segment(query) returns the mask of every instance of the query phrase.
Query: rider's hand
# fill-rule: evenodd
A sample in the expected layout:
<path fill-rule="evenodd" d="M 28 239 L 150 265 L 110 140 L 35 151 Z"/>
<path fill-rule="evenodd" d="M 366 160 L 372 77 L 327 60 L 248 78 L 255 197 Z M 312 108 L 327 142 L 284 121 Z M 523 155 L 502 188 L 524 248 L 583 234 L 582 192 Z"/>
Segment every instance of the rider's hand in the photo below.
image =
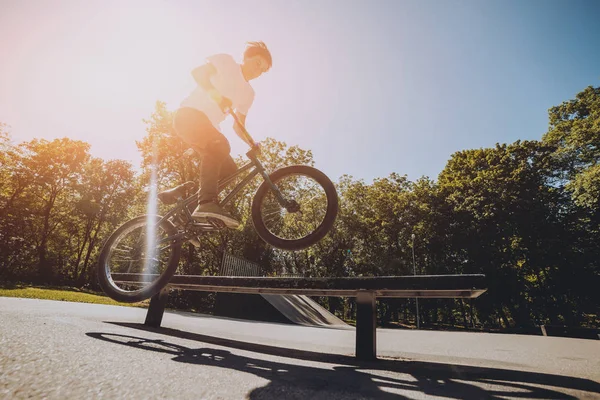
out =
<path fill-rule="evenodd" d="M 211 89 L 208 93 L 212 100 L 224 111 L 232 107 L 232 101 L 229 99 L 221 95 L 216 89 Z"/>

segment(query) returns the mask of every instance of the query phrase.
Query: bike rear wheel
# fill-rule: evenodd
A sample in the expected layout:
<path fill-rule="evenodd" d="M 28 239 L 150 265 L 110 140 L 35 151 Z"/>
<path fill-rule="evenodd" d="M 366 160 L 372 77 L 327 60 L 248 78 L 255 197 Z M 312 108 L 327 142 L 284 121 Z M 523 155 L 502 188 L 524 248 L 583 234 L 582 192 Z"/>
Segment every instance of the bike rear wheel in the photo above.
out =
<path fill-rule="evenodd" d="M 108 238 L 103 247 L 99 258 L 98 269 L 98 276 L 100 285 L 106 294 L 116 301 L 131 303 L 148 299 L 160 291 L 169 281 L 175 272 L 180 258 L 182 242 L 167 239 L 177 233 L 175 226 L 170 222 L 165 220 L 159 224 L 161 216 L 142 216 L 132 219 L 121 226 Z"/>
<path fill-rule="evenodd" d="M 252 202 L 252 219 L 257 233 L 264 241 L 277 248 L 288 250 L 298 250 L 311 246 L 323 238 L 333 226 L 338 210 L 338 196 L 334 185 L 328 177 L 320 171 L 312 167 L 306 166 L 289 166 L 277 170 L 270 175 L 271 182 L 276 185 L 286 201 L 291 202 L 292 207 L 283 205 L 270 184 L 265 181 L 258 189 Z"/>

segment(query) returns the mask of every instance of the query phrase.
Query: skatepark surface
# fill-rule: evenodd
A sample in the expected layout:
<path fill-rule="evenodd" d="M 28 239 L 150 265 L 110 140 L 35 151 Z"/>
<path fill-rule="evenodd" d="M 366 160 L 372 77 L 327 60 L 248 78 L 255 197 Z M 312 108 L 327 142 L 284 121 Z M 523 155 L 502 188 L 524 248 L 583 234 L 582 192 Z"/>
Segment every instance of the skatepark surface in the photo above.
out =
<path fill-rule="evenodd" d="M 139 308 L 0 297 L 0 397 L 9 399 L 32 398 L 64 399 L 69 398 L 149 399 L 153 398 L 210 399 L 349 399 L 392 398 L 404 399 L 506 399 L 559 399 L 600 398 L 600 341 L 568 338 L 484 333 L 377 329 L 377 350 L 379 361 L 359 362 L 353 357 L 355 333 L 353 329 L 334 329 L 221 318 L 208 315 L 166 311 L 161 328 L 152 329 L 143 326 L 146 310 Z"/>

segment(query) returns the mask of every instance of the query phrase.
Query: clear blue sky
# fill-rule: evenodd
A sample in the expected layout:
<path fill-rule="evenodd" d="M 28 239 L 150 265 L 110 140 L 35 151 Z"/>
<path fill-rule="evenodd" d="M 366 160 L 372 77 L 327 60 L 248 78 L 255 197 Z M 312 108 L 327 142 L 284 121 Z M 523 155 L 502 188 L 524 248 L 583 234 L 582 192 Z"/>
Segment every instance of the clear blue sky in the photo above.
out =
<path fill-rule="evenodd" d="M 164 100 L 172 111 L 194 86 L 189 71 L 212 53 L 225 52 L 240 56 L 245 40 L 265 40 L 275 59 L 272 71 L 255 81 L 256 99 L 248 117 L 248 128 L 259 139 L 269 136 L 312 150 L 318 167 L 335 179 L 345 173 L 367 181 L 393 173 L 407 174 L 412 181 L 423 175 L 436 178 L 453 152 L 525 139 L 540 139 L 547 128 L 547 109 L 571 98 L 588 85 L 600 86 L 600 1 L 533 0 L 523 1 L 435 1 L 269 0 L 239 1 L 159 0 L 97 1 L 0 0 L 0 120 L 10 125 L 15 143 L 35 137 L 55 138 L 65 136 L 90 142 L 94 156 L 126 159 L 139 164 L 135 142 L 145 134 L 141 119 L 149 116 L 156 100 Z M 245 150 L 228 126 L 224 132 L 230 135 L 234 154 Z"/>

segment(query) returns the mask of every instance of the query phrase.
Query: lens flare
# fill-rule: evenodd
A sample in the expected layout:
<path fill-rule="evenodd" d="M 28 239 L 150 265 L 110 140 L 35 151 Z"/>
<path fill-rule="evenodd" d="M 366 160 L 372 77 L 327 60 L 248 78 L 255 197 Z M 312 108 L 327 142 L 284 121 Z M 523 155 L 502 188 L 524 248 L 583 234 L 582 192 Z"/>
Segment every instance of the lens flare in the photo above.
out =
<path fill-rule="evenodd" d="M 146 254 L 143 271 L 144 277 L 144 281 L 147 283 L 151 281 L 150 274 L 158 274 L 161 272 L 157 270 L 158 264 L 158 255 L 156 251 L 156 222 L 155 215 L 157 215 L 157 149 L 156 142 L 153 140 L 152 153 L 152 161 L 150 164 L 150 182 L 148 199 L 147 204 L 147 216 L 146 225 L 147 229 L 146 236 Z"/>

